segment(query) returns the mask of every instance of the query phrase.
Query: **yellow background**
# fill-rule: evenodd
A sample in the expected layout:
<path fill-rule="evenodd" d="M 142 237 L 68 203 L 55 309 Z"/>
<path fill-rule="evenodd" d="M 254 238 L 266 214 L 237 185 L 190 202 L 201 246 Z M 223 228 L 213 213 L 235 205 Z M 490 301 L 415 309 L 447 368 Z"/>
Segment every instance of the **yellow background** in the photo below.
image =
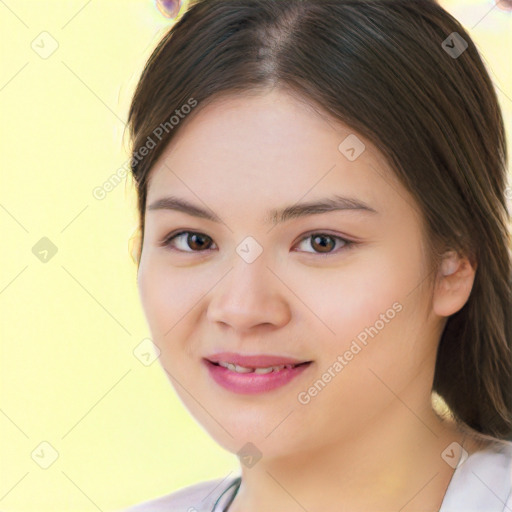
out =
<path fill-rule="evenodd" d="M 239 469 L 236 457 L 220 448 L 189 415 L 175 395 L 157 360 L 147 367 L 133 352 L 149 334 L 136 289 L 136 268 L 128 253 L 128 241 L 137 225 L 135 194 L 130 180 L 124 180 L 101 200 L 94 197 L 93 190 L 127 169 L 128 143 L 123 134 L 130 98 L 144 62 L 170 24 L 151 0 L 0 0 L 1 63 L 0 80 L 1 157 L 0 222 L 2 237 L 0 292 L 1 323 L 0 482 L 0 511 L 114 511 L 204 480 L 225 476 Z M 509 145 L 512 129 L 512 14 L 493 7 L 492 1 L 445 1 L 440 3 L 466 26 L 486 61 L 506 117 Z M 59 456 L 46 470 L 40 466 L 50 462 L 53 449 Z M 52 45 L 59 44 L 55 52 L 46 56 Z M 48 240 L 58 249 L 53 257 Z"/>

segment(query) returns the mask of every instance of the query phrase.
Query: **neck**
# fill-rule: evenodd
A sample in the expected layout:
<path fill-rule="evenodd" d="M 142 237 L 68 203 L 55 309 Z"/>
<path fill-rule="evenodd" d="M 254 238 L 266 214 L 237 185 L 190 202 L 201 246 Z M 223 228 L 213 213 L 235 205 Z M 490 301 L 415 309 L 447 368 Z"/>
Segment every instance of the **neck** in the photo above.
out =
<path fill-rule="evenodd" d="M 423 411 L 413 412 L 398 398 L 385 413 L 349 439 L 343 439 L 335 444 L 323 445 L 320 438 L 313 448 L 296 452 L 292 455 L 278 458 L 264 457 L 252 468 L 242 467 L 242 484 L 228 512 L 301 512 L 308 511 L 365 512 L 376 510 L 387 512 L 438 511 L 455 469 L 440 456 L 452 442 L 460 443 L 470 453 L 477 448 L 476 442 L 468 438 L 464 444 L 464 435 L 454 424 L 442 421 L 428 404 Z"/>

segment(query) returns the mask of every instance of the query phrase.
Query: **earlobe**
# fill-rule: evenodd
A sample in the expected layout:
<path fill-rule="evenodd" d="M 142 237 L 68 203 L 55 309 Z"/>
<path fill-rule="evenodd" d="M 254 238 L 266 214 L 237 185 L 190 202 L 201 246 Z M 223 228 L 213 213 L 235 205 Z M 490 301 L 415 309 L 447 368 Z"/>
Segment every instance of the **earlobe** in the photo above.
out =
<path fill-rule="evenodd" d="M 474 267 L 467 257 L 462 257 L 453 251 L 446 253 L 441 264 L 437 278 L 433 301 L 433 308 L 435 313 L 440 316 L 447 317 L 459 311 L 465 304 L 469 298 L 473 286 L 476 269 L 476 263 Z"/>

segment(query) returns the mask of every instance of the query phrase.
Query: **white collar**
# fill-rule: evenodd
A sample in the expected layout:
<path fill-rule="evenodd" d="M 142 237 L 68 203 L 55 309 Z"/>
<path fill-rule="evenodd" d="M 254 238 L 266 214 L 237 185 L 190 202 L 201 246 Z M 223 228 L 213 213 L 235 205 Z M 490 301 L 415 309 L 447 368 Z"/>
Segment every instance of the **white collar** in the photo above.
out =
<path fill-rule="evenodd" d="M 457 467 L 448 486 L 439 512 L 512 512 L 512 443 L 507 441 L 494 443 L 485 449 L 474 452 L 461 464 Z"/>

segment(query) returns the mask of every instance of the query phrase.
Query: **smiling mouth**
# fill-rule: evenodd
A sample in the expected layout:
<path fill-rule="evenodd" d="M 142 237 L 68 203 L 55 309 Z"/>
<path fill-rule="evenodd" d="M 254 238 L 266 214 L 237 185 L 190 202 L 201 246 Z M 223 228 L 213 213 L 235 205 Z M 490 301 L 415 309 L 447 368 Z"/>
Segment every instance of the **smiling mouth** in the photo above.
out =
<path fill-rule="evenodd" d="M 281 362 L 285 362 L 288 364 L 274 365 L 279 361 L 277 357 L 267 357 L 273 365 L 265 367 L 246 367 L 222 360 L 214 361 L 204 358 L 203 361 L 213 381 L 224 389 L 236 394 L 251 395 L 258 395 L 272 391 L 282 387 L 301 375 L 308 372 L 308 368 L 313 365 L 313 361 L 304 361 L 302 362 L 286 360 L 286 358 L 281 358 Z M 252 361 L 245 364 L 257 364 Z M 260 363 L 264 357 L 260 357 Z"/>
<path fill-rule="evenodd" d="M 244 374 L 244 373 L 267 374 L 273 372 L 278 372 L 285 369 L 291 369 L 309 364 L 313 361 L 307 361 L 302 363 L 271 366 L 265 367 L 247 367 L 227 362 L 217 362 L 209 361 L 212 365 L 224 367 L 234 372 Z"/>

